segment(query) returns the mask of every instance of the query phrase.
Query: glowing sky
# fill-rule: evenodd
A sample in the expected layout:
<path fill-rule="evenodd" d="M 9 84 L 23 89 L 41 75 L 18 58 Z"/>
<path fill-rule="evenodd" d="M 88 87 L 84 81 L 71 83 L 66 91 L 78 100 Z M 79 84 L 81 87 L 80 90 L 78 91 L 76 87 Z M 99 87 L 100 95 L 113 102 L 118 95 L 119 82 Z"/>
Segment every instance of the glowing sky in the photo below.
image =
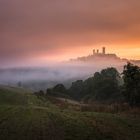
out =
<path fill-rule="evenodd" d="M 0 0 L 0 66 L 8 65 L 37 64 L 43 64 L 48 61 L 59 61 L 82 55 L 86 55 L 91 52 L 93 48 L 100 48 L 103 44 L 107 47 L 109 52 L 115 52 L 121 57 L 125 57 L 131 59 L 140 59 L 140 0 Z"/>

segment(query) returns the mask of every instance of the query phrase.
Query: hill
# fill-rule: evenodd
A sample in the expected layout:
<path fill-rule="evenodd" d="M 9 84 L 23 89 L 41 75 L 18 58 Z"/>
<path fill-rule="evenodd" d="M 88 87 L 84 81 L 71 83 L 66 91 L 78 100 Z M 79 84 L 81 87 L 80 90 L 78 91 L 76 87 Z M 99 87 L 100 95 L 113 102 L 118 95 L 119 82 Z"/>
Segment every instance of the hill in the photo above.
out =
<path fill-rule="evenodd" d="M 84 62 L 86 63 L 91 62 L 96 63 L 97 61 L 99 65 L 99 63 L 102 63 L 100 64 L 105 63 L 107 67 L 111 62 L 113 62 L 117 65 L 115 66 L 119 65 L 121 66 L 123 64 L 129 62 L 133 63 L 137 65 L 140 65 L 140 60 L 130 60 L 125 58 L 121 58 L 116 55 L 118 54 L 112 53 L 106 53 L 106 49 L 104 46 L 102 49 L 102 52 L 99 52 L 99 49 L 95 50 L 94 48 L 92 54 L 87 55 L 89 56 L 84 56 L 78 57 L 75 59 L 70 59 L 70 62 L 76 62 L 76 61 L 80 62 Z"/>
<path fill-rule="evenodd" d="M 10 86 L 4 86 L 0 85 L 0 105 L 21 105 L 25 106 L 32 105 L 42 105 L 44 106 L 49 102 L 45 99 L 39 98 L 39 100 L 33 93 L 33 91 L 22 88 Z M 45 100 L 45 103 L 44 101 Z"/>
<path fill-rule="evenodd" d="M 67 107 L 69 105 L 65 101 L 66 108 L 61 108 L 55 104 L 53 104 L 52 99 L 46 96 L 42 97 L 38 97 L 33 94 L 32 91 L 26 90 L 21 88 L 0 86 L 0 140 L 42 140 L 101 140 L 136 140 L 140 139 L 140 121 L 139 117 L 133 117 L 108 113 L 87 112 L 83 111 L 76 111 Z"/>

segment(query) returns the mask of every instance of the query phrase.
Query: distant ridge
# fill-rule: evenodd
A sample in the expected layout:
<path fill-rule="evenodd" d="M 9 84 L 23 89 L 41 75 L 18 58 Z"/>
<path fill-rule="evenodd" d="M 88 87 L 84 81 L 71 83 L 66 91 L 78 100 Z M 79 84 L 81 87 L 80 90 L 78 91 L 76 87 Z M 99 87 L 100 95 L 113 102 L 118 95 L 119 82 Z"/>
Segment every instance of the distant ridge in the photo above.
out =
<path fill-rule="evenodd" d="M 125 58 L 121 58 L 116 55 L 115 53 L 106 53 L 106 47 L 102 47 L 102 52 L 99 52 L 99 49 L 95 50 L 96 49 L 93 49 L 93 53 L 88 55 L 89 56 L 85 56 L 74 58 L 75 59 L 70 59 L 70 62 L 108 62 L 109 64 L 109 61 L 118 62 L 124 63 L 129 62 L 139 65 L 140 65 L 140 60 L 130 60 Z"/>

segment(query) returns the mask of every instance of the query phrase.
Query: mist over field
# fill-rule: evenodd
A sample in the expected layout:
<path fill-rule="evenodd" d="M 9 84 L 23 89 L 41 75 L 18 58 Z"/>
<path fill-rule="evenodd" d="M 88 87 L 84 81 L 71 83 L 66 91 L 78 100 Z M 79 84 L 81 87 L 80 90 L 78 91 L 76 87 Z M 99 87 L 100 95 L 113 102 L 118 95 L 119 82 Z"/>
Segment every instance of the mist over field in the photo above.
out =
<path fill-rule="evenodd" d="M 97 71 L 99 71 L 103 69 L 104 68 L 111 67 L 115 67 L 121 72 L 123 68 L 124 62 L 111 61 L 101 60 L 103 61 L 87 62 L 79 62 L 81 61 L 69 62 L 71 61 L 59 63 L 55 65 L 46 67 L 22 67 L 8 68 L 0 69 L 0 84 L 9 85 L 13 85 L 17 86 L 19 82 L 21 82 L 21 86 L 30 88 L 34 89 L 38 89 L 42 88 L 45 89 L 49 87 L 51 87 L 58 83 L 62 83 L 66 86 L 70 86 L 71 82 L 80 79 L 78 80 L 83 80 L 91 76 Z"/>

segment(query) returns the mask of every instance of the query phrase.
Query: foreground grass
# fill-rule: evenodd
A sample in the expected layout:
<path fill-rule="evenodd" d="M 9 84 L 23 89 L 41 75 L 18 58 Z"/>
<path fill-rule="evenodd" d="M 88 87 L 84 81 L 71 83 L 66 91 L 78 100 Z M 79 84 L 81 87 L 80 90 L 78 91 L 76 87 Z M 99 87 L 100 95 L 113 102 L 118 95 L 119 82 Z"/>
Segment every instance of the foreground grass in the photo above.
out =
<path fill-rule="evenodd" d="M 140 139 L 140 118 L 128 118 L 110 114 L 89 112 L 83 112 L 85 113 L 80 112 L 64 110 L 57 109 L 48 107 L 28 106 L 14 106 L 0 105 L 0 140 L 20 140 L 34 140 L 136 140 Z"/>
<path fill-rule="evenodd" d="M 33 95 L 31 91 L 25 90 L 20 88 L 0 87 L 0 140 L 140 140 L 140 117 L 131 117 L 119 115 L 108 113 L 97 113 L 92 111 L 88 112 L 74 111 L 73 109 L 69 109 L 68 103 L 64 105 L 68 108 L 58 106 L 53 104 L 46 98 L 40 98 L 42 97 L 37 98 L 37 96 Z"/>

